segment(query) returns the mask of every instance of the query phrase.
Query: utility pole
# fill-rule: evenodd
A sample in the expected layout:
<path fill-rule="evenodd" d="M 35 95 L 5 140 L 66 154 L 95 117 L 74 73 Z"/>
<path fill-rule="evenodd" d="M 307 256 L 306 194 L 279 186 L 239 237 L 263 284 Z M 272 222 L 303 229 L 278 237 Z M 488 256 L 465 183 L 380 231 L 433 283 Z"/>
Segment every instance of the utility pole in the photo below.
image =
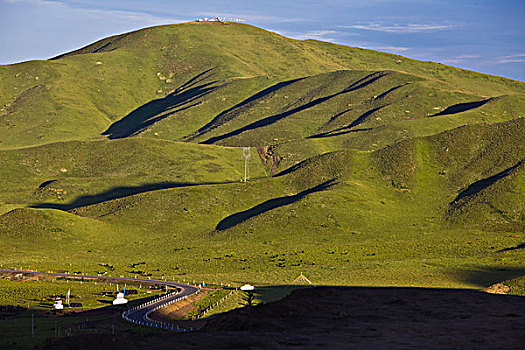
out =
<path fill-rule="evenodd" d="M 244 181 L 245 182 L 247 182 L 248 174 L 248 159 L 249 159 L 251 155 L 250 151 L 250 147 L 243 147 L 243 157 L 245 162 Z"/>

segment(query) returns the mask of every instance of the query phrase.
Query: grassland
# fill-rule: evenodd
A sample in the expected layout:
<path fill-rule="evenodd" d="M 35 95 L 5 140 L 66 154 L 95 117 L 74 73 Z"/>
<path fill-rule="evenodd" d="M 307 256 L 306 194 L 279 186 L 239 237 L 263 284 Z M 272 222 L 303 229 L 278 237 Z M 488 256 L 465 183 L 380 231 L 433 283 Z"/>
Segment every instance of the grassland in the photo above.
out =
<path fill-rule="evenodd" d="M 113 274 L 165 276 L 178 280 L 217 283 L 289 284 L 302 272 L 316 285 L 409 286 L 478 288 L 524 274 L 525 180 L 524 168 L 525 140 L 525 83 L 383 53 L 313 41 L 296 41 L 243 24 L 190 23 L 146 29 L 107 39 L 49 61 L 36 61 L 0 67 L 0 262 L 3 266 L 98 273 L 103 262 L 114 266 Z M 243 184 L 242 146 L 251 146 L 250 181 Z"/>
<path fill-rule="evenodd" d="M 28 279 L 25 275 L 23 279 L 8 279 L 3 276 L 0 280 L 0 328 L 2 336 L 0 336 L 0 349 L 30 349 L 48 339 L 73 335 L 88 334 L 95 332 L 111 333 L 116 322 L 118 331 L 121 327 L 118 320 L 122 307 L 112 307 L 112 301 L 115 297 L 118 287 L 121 292 L 123 288 L 136 290 L 138 294 L 127 294 L 126 298 L 130 301 L 130 305 L 134 305 L 140 300 L 146 300 L 161 293 L 157 290 L 151 290 L 147 286 L 124 284 L 105 283 L 86 280 L 58 278 Z M 65 301 L 67 291 L 71 292 L 70 303 L 81 303 L 82 307 L 70 307 L 64 302 L 64 311 L 57 312 L 53 310 L 53 298 L 58 297 Z M 89 314 L 81 313 L 82 310 L 94 310 Z M 97 328 L 91 328 L 89 322 L 94 323 Z M 32 323 L 34 327 L 34 337 L 32 331 Z"/>
<path fill-rule="evenodd" d="M 408 141 L 373 152 L 351 150 L 325 154 L 295 166 L 286 174 L 272 178 L 261 178 L 250 182 L 195 186 L 150 191 L 80 207 L 70 210 L 21 208 L 3 215 L 1 219 L 6 245 L 4 264 L 17 266 L 21 261 L 33 268 L 66 268 L 65 261 L 83 272 L 95 272 L 94 261 L 115 264 L 116 273 L 133 274 L 131 264 L 146 261 L 141 269 L 153 274 L 215 282 L 245 281 L 282 283 L 291 281 L 302 271 L 317 284 L 450 286 L 475 287 L 522 273 L 522 250 L 511 248 L 520 244 L 522 234 L 520 213 L 523 209 L 520 185 L 523 172 L 508 176 L 478 192 L 501 199 L 493 211 L 505 214 L 489 226 L 489 221 L 464 225 L 452 217 L 484 214 L 477 208 L 456 213 L 452 203 L 459 193 L 478 177 L 501 172 L 519 162 L 522 154 L 521 143 L 503 150 L 498 135 L 508 136 L 511 129 L 520 134 L 523 123 L 519 121 L 480 127 L 475 132 L 459 129 L 454 133 L 485 138 L 485 145 L 470 142 L 470 136 L 458 146 L 459 134 L 452 137 L 448 133 Z M 331 179 L 337 179 L 331 187 L 259 213 L 224 230 L 215 229 L 219 222 L 232 214 L 275 199 L 283 199 Z M 479 158 L 482 153 L 487 167 L 467 169 L 462 165 Z M 54 242 L 61 247 L 60 259 L 50 260 L 55 246 L 44 242 Z M 512 191 L 498 191 L 499 185 L 510 186 Z M 453 159 L 458 149 L 462 150 L 460 159 Z M 484 216 L 489 217 L 495 212 L 487 211 Z"/>
<path fill-rule="evenodd" d="M 105 307 L 111 304 L 116 295 L 118 285 L 114 283 L 104 283 L 87 280 L 81 281 L 77 280 L 57 279 L 19 281 L 2 278 L 0 281 L 0 294 L 1 300 L 0 305 L 6 305 L 22 307 L 34 312 L 43 311 L 49 311 L 53 310 L 53 297 L 58 297 L 65 301 L 67 291 L 71 292 L 70 299 L 71 303 L 82 303 L 81 309 L 89 309 Z M 142 289 L 138 284 L 137 286 L 120 284 L 119 292 L 124 288 L 137 290 L 138 294 L 128 295 L 125 297 L 131 301 L 136 299 L 143 298 L 158 294 L 158 292 L 152 291 L 145 286 Z M 71 308 L 72 311 L 77 308 Z"/>
<path fill-rule="evenodd" d="M 514 295 L 525 295 L 525 278 L 522 276 L 515 278 L 504 282 L 504 284 L 510 288 L 509 294 Z"/>

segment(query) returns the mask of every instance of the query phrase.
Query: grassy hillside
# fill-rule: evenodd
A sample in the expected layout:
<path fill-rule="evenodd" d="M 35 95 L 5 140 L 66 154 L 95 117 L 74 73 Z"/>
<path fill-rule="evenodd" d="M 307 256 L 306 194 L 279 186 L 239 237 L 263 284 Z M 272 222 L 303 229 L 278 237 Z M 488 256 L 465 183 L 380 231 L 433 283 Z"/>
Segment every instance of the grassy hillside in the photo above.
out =
<path fill-rule="evenodd" d="M 94 261 L 110 263 L 116 267 L 116 273 L 134 273 L 131 264 L 146 260 L 142 270 L 148 273 L 170 275 L 176 278 L 219 279 L 223 281 L 287 282 L 303 271 L 319 283 L 369 285 L 480 286 L 497 279 L 518 276 L 523 255 L 520 249 L 505 251 L 517 245 L 522 237 L 521 228 L 510 225 L 476 226 L 447 220 L 459 183 L 475 182 L 477 172 L 498 172 L 500 168 L 484 169 L 468 172 L 453 162 L 440 163 L 436 154 L 450 152 L 453 146 L 466 148 L 469 143 L 457 144 L 458 137 L 450 137 L 466 131 L 461 128 L 440 135 L 407 141 L 373 152 L 349 150 L 324 154 L 310 159 L 273 178 L 262 178 L 246 184 L 234 183 L 161 189 L 102 201 L 63 212 L 67 207 L 46 210 L 18 209 L 0 216 L 5 253 L 4 264 L 14 264 L 23 261 L 34 266 L 67 268 L 63 261 L 73 262 L 77 269 L 88 272 L 98 268 Z M 491 141 L 515 126 L 516 122 L 508 122 L 500 125 L 480 126 L 471 134 L 482 134 Z M 51 241 L 62 245 L 60 258 L 53 258 Z M 523 211 L 524 205 L 516 207 L 501 206 L 502 212 Z M 469 155 L 474 159 L 487 152 L 480 148 Z M 512 155 L 508 154 L 508 162 L 513 163 Z M 514 157 L 523 154 L 517 149 Z"/>
<path fill-rule="evenodd" d="M 24 205 L 28 203 L 67 209 L 139 193 L 161 189 L 221 183 L 238 182 L 244 174 L 244 165 L 240 149 L 136 138 L 121 139 L 123 140 L 83 142 L 75 141 L 56 143 L 36 147 L 4 151 L 0 152 L 0 175 L 3 180 L 0 184 L 0 210 L 3 203 Z M 260 162 L 252 162 L 249 175 L 254 178 L 266 176 L 266 170 Z"/>
<path fill-rule="evenodd" d="M 215 282 L 290 283 L 302 272 L 316 284 L 477 287 L 522 275 L 524 271 L 525 183 L 525 83 L 383 53 L 313 41 L 296 41 L 244 24 L 188 23 L 151 28 L 109 38 L 48 61 L 36 61 L 0 67 L 0 264 L 5 266 L 73 270 L 96 274 L 105 262 L 115 266 L 114 274 L 168 276 L 179 279 Z M 250 181 L 243 184 L 242 146 L 251 146 Z"/>
<path fill-rule="evenodd" d="M 297 41 L 247 25 L 226 23 L 187 23 L 145 29 L 105 39 L 84 48 L 49 61 L 35 61 L 0 67 L 0 148 L 7 148 L 70 140 L 90 140 L 103 134 L 112 137 L 124 137 L 143 133 L 147 136 L 174 140 L 189 135 L 205 126 L 221 113 L 241 103 L 252 96 L 280 83 L 325 72 L 345 70 L 364 70 L 374 72 L 389 70 L 404 72 L 414 76 L 405 79 L 413 82 L 424 78 L 432 88 L 438 90 L 432 102 L 421 102 L 426 113 L 434 107 L 446 108 L 455 103 L 466 102 L 462 95 L 476 96 L 473 100 L 504 95 L 522 94 L 525 90 L 524 83 L 457 69 L 430 62 L 421 62 L 373 51 L 345 47 L 313 41 Z M 297 85 L 298 90 L 288 95 L 288 102 L 299 106 L 302 99 L 309 98 L 301 95 L 302 85 Z M 343 77 L 328 77 L 326 84 L 337 78 L 341 87 L 353 84 Z M 379 96 L 395 85 L 385 85 L 385 89 L 376 91 L 367 98 Z M 458 94 L 457 98 L 442 99 L 439 93 Z M 316 79 L 309 81 L 313 84 L 321 83 Z M 324 116 L 328 119 L 337 113 Z"/>

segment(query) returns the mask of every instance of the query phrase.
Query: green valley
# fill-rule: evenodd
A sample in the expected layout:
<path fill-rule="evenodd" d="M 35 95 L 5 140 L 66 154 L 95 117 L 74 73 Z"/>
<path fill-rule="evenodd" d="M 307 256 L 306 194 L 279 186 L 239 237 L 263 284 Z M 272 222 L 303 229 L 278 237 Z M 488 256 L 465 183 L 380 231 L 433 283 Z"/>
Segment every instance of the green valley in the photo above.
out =
<path fill-rule="evenodd" d="M 289 284 L 302 272 L 317 285 L 400 286 L 479 288 L 524 275 L 525 181 L 525 83 L 400 56 L 311 40 L 297 41 L 245 24 L 198 22 L 154 27 L 111 37 L 53 59 L 0 66 L 0 263 L 4 267 L 98 273 L 101 262 L 115 266 L 114 275 L 135 276 L 133 263 L 144 262 L 140 269 L 151 276 L 221 283 Z M 244 172 L 243 147 L 251 147 L 248 182 L 240 182 Z"/>

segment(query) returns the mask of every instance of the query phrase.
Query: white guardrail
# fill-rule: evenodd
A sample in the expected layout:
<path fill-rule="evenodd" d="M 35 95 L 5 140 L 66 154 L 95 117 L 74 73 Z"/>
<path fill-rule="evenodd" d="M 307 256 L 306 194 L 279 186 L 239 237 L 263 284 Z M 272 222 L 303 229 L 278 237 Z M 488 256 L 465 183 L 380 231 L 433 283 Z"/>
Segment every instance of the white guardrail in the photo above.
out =
<path fill-rule="evenodd" d="M 196 317 L 198 318 L 202 318 L 203 317 L 221 303 L 230 297 L 234 293 L 238 290 L 238 288 L 234 288 L 236 289 L 231 290 L 229 294 L 228 294 L 220 300 L 205 310 L 200 314 Z"/>
<path fill-rule="evenodd" d="M 184 332 L 193 331 L 193 328 L 185 329 L 171 323 L 158 321 L 152 319 L 147 316 L 151 313 L 167 306 L 180 301 L 192 295 L 198 294 L 199 290 L 191 294 L 170 300 L 164 303 L 162 303 L 147 311 L 143 316 L 145 320 L 138 320 L 128 316 L 136 311 L 158 302 L 176 295 L 179 292 L 174 292 L 161 296 L 127 310 L 122 313 L 122 317 L 128 321 L 136 324 L 154 327 L 173 331 Z M 202 318 L 209 312 L 236 292 L 239 288 L 235 288 L 228 294 L 220 300 L 202 312 L 197 318 Z"/>
<path fill-rule="evenodd" d="M 136 311 L 144 308 L 150 305 L 154 304 L 178 294 L 178 291 L 172 292 L 139 305 L 127 310 L 122 313 L 122 317 L 126 320 L 139 325 L 143 325 L 148 326 L 169 330 L 183 332 L 193 331 L 193 328 L 187 329 L 181 328 L 177 325 L 172 324 L 172 323 L 157 321 L 150 318 L 147 316 L 151 313 L 174 303 L 182 300 L 192 295 L 196 294 L 200 291 L 198 290 L 191 294 L 179 297 L 160 304 L 149 310 L 144 314 L 144 321 L 135 319 L 128 316 Z"/>

